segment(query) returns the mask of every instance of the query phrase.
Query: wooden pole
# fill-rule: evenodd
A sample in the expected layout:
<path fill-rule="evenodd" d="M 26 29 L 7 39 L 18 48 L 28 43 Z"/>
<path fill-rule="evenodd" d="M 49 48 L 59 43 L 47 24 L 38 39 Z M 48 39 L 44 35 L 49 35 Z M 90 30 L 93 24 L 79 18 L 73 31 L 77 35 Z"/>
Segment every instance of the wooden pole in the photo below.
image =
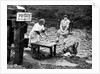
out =
<path fill-rule="evenodd" d="M 9 36 L 10 34 L 10 26 L 7 25 L 7 46 L 10 46 Z M 10 59 L 10 54 L 11 50 L 7 47 L 7 63 L 9 63 Z"/>
<path fill-rule="evenodd" d="M 50 57 L 52 57 L 52 47 L 50 47 Z"/>
<path fill-rule="evenodd" d="M 40 46 L 38 46 L 38 54 L 40 51 Z"/>
<path fill-rule="evenodd" d="M 20 45 L 23 44 L 19 41 L 21 41 L 21 35 L 22 37 L 21 32 L 20 26 L 21 28 L 21 22 L 17 22 L 19 23 L 15 25 L 19 25 L 17 26 L 19 27 L 14 29 L 15 35 L 14 34 L 15 39 L 14 37 L 15 40 L 14 41 L 16 49 L 15 48 L 15 53 L 14 64 L 16 64 L 21 65 L 23 61 L 23 47 Z"/>
<path fill-rule="evenodd" d="M 56 56 L 56 45 L 54 45 L 54 56 Z"/>

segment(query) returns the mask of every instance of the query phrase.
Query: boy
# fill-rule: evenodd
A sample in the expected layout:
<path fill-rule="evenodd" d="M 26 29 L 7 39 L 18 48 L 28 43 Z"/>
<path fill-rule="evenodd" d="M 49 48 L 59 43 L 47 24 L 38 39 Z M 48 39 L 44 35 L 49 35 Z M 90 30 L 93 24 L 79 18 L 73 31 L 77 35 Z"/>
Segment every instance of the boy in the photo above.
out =
<path fill-rule="evenodd" d="M 45 20 L 44 19 L 40 19 L 38 23 L 35 24 L 29 34 L 29 45 L 30 47 L 31 39 L 33 39 L 32 43 L 33 42 L 39 41 L 39 38 L 40 36 L 43 37 L 39 34 L 42 33 L 43 33 L 47 36 L 45 33 L 45 27 L 44 29 Z"/>
<path fill-rule="evenodd" d="M 63 20 L 61 20 L 60 24 L 60 28 L 57 32 L 57 39 L 56 39 L 58 43 L 59 41 L 59 36 L 61 35 L 65 37 L 68 35 L 69 31 L 68 30 L 70 22 L 70 21 L 67 17 L 67 15 L 65 15 Z"/>

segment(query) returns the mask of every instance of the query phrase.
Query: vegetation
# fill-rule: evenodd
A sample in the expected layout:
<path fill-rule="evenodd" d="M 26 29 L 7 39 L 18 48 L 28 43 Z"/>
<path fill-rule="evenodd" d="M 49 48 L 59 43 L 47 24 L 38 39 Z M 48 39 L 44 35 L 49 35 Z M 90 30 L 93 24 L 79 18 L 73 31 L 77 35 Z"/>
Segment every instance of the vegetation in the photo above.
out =
<path fill-rule="evenodd" d="M 63 15 L 66 15 L 64 14 L 68 15 L 68 17 L 72 22 L 73 20 L 74 28 L 76 28 L 81 29 L 79 28 L 84 29 L 84 28 L 91 29 L 92 27 L 92 6 L 90 5 L 51 5 L 53 6 L 49 5 L 38 5 L 32 6 L 28 5 L 30 6 L 24 6 L 27 7 L 27 11 L 30 12 L 34 13 L 33 14 L 33 17 L 39 18 L 43 18 L 46 19 L 46 26 L 49 27 L 53 26 L 58 27 L 59 27 L 59 23 L 60 21 L 63 17 Z M 52 22 L 54 23 L 49 23 Z"/>

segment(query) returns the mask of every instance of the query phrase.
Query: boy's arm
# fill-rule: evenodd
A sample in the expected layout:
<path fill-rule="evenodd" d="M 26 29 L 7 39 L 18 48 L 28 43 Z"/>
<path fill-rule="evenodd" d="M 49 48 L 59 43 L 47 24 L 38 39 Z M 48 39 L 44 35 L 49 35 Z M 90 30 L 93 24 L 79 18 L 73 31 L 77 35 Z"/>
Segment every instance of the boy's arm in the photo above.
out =
<path fill-rule="evenodd" d="M 63 33 L 65 31 L 63 30 L 62 27 L 63 22 L 62 24 L 63 21 L 61 21 L 60 25 L 60 29 Z"/>
<path fill-rule="evenodd" d="M 69 25 L 70 24 L 68 24 L 65 29 L 64 32 L 68 29 Z"/>
<path fill-rule="evenodd" d="M 42 29 L 42 33 L 46 34 L 44 35 L 47 36 L 47 34 L 45 32 L 46 29 L 43 24 Z"/>
<path fill-rule="evenodd" d="M 47 36 L 48 37 L 46 33 L 44 31 L 45 36 Z"/>
<path fill-rule="evenodd" d="M 29 36 L 29 41 L 28 45 L 30 46 L 31 42 L 31 38 L 32 34 L 30 31 Z"/>
<path fill-rule="evenodd" d="M 34 32 L 34 28 L 33 27 L 29 34 L 29 46 L 31 42 L 32 33 Z"/>
<path fill-rule="evenodd" d="M 70 21 L 68 21 L 66 25 L 67 25 L 64 31 L 65 32 L 69 27 Z"/>

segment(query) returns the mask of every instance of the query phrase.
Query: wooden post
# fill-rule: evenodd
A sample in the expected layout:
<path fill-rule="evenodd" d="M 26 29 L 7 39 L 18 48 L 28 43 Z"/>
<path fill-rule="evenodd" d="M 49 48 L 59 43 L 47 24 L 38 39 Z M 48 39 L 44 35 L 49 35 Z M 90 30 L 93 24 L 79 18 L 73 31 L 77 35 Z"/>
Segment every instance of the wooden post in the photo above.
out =
<path fill-rule="evenodd" d="M 7 46 L 9 46 L 10 46 L 9 36 L 10 34 L 10 25 L 9 27 L 7 23 Z M 9 63 L 10 59 L 10 55 L 11 49 L 10 49 L 7 47 L 7 63 Z"/>
<path fill-rule="evenodd" d="M 14 36 L 14 42 L 16 49 L 15 48 L 15 53 L 14 64 L 16 64 L 21 65 L 23 61 L 23 49 L 22 42 L 20 42 L 23 37 L 23 34 L 21 33 L 23 33 L 20 28 L 21 26 L 21 22 L 17 22 L 19 23 L 15 25 L 18 25 L 18 28 L 15 28 L 14 31 L 15 35 Z"/>
<path fill-rule="evenodd" d="M 35 52 L 36 54 L 36 49 L 37 47 L 33 45 L 30 46 L 32 46 L 31 49 L 31 54 L 32 56 Z"/>
<path fill-rule="evenodd" d="M 54 45 L 54 56 L 56 56 L 56 45 Z"/>
<path fill-rule="evenodd" d="M 52 47 L 50 47 L 50 57 L 52 57 Z"/>
<path fill-rule="evenodd" d="M 9 63 L 10 59 L 11 51 L 12 50 L 7 47 L 7 63 Z M 8 43 L 7 46 L 10 46 Z"/>
<path fill-rule="evenodd" d="M 38 54 L 40 51 L 40 46 L 38 46 Z"/>
<path fill-rule="evenodd" d="M 21 31 L 20 36 L 20 50 L 19 48 L 20 54 L 19 52 L 20 56 L 20 60 L 22 64 L 23 63 L 23 59 L 24 47 L 24 42 L 23 44 L 24 38 L 24 31 L 25 29 L 24 28 L 20 28 L 20 33 Z M 22 21 L 20 25 L 23 26 L 25 22 L 23 24 Z"/>
<path fill-rule="evenodd" d="M 34 51 L 33 52 L 34 49 L 32 45 L 31 46 L 31 55 L 33 55 Z"/>

